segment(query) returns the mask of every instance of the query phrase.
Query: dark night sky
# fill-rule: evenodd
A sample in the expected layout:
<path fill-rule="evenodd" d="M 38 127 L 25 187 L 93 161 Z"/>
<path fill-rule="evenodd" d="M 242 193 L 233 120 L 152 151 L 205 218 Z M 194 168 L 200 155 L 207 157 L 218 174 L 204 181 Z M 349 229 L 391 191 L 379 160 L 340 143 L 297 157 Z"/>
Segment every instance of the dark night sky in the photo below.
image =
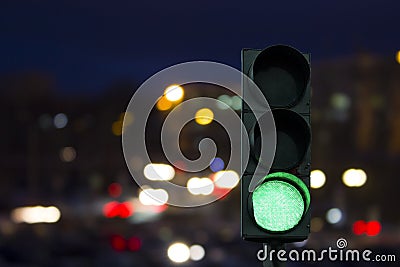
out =
<path fill-rule="evenodd" d="M 213 60 L 240 68 L 240 50 L 245 47 L 259 48 L 278 43 L 290 44 L 302 51 L 312 53 L 314 62 L 348 55 L 363 50 L 391 57 L 400 48 L 399 21 L 400 1 L 378 1 L 374 0 L 354 1 L 261 1 L 257 2 L 211 1 L 136 1 L 132 0 L 110 1 L 33 0 L 29 1 L 1 0 L 0 5 L 0 75 L 23 71 L 38 70 L 54 76 L 58 87 L 65 92 L 80 92 L 89 93 L 103 90 L 113 82 L 120 79 L 126 79 L 141 82 L 156 72 L 168 66 L 190 60 Z"/>

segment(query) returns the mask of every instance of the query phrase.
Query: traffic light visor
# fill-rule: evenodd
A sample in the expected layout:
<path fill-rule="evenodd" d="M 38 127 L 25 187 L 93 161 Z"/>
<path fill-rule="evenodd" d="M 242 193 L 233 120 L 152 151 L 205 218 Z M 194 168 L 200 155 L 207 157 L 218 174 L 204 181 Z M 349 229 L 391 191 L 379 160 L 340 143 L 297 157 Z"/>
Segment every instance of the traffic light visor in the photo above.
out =
<path fill-rule="evenodd" d="M 262 91 L 272 108 L 277 108 L 290 107 L 296 104 L 303 96 L 310 79 L 310 67 L 308 62 L 301 52 L 289 46 L 281 45 L 277 45 L 266 48 L 256 58 L 252 67 L 251 75 L 257 85 Z"/>

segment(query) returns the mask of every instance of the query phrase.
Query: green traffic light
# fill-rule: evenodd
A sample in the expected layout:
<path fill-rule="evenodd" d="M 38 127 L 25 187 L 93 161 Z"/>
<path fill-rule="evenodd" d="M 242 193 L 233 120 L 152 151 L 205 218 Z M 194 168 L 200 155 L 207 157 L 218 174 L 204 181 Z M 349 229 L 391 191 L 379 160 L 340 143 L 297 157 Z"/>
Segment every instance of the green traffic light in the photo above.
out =
<path fill-rule="evenodd" d="M 306 185 L 298 178 L 291 174 L 283 172 L 279 172 L 277 173 L 273 173 L 265 177 L 263 183 L 258 186 L 253 192 L 252 197 L 253 214 L 256 222 L 260 227 L 268 231 L 275 232 L 282 232 L 290 230 L 300 222 L 303 216 L 308 209 L 310 202 L 310 195 Z"/>

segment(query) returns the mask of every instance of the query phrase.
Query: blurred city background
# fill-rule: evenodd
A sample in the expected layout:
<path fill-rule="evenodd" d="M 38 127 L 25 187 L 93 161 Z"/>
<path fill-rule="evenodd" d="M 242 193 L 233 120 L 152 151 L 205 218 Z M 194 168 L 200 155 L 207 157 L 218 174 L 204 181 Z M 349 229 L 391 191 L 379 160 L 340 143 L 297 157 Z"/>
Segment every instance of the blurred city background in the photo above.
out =
<path fill-rule="evenodd" d="M 0 203 L 0 266 L 61 266 L 262 266 L 255 256 L 262 245 L 243 241 L 240 236 L 240 194 L 237 175 L 233 171 L 224 185 L 213 185 L 208 192 L 191 192 L 193 198 L 209 194 L 222 195 L 233 188 L 222 200 L 199 208 L 184 209 L 157 203 L 146 197 L 130 175 L 123 157 L 121 139 L 123 118 L 133 122 L 136 115 L 124 113 L 130 99 L 140 84 L 152 75 L 166 67 L 190 60 L 211 60 L 239 68 L 241 48 L 261 48 L 281 42 L 312 54 L 312 170 L 312 221 L 310 238 L 306 241 L 289 245 L 298 249 L 335 247 L 337 238 L 346 238 L 350 248 L 371 249 L 374 253 L 393 254 L 400 260 L 400 214 L 398 210 L 400 183 L 398 179 L 400 156 L 400 44 L 397 1 L 353 1 L 334 6 L 327 2 L 310 1 L 302 3 L 195 2 L 179 1 L 137 3 L 133 1 L 4 1 L 0 3 L 0 116 L 1 120 Z M 231 108 L 240 113 L 240 98 L 222 88 L 205 84 L 190 84 L 161 97 L 150 116 L 147 132 L 149 148 L 152 159 L 168 178 L 186 184 L 193 176 L 170 166 L 163 156 L 159 145 L 160 128 L 166 116 L 180 102 L 199 96 L 214 97 L 226 104 L 200 108 L 195 119 L 183 129 L 180 138 L 183 153 L 193 159 L 199 157 L 198 142 L 208 136 L 218 145 L 217 158 L 198 176 L 211 183 L 225 168 L 230 155 L 228 138 L 222 127 L 212 119 L 213 110 Z M 325 262 L 324 266 L 365 266 L 363 262 Z M 322 263 L 289 262 L 288 266 L 316 266 Z M 139 158 L 132 162 L 148 176 Z M 396 263 L 375 263 L 380 266 L 396 266 Z"/>

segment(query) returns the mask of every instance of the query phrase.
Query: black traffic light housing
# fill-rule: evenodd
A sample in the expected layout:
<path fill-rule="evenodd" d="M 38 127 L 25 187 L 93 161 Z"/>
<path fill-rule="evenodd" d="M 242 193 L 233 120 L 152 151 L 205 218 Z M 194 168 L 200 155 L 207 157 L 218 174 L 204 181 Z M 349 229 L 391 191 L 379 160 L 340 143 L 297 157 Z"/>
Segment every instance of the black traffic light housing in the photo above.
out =
<path fill-rule="evenodd" d="M 242 72 L 254 82 L 262 92 L 269 104 L 275 121 L 277 144 L 274 158 L 270 171 L 265 176 L 275 173 L 284 172 L 294 175 L 304 183 L 309 193 L 310 185 L 311 141 L 310 100 L 311 96 L 310 73 L 310 54 L 304 54 L 289 46 L 281 45 L 274 45 L 263 50 L 253 49 L 242 49 Z M 250 139 L 250 157 L 241 181 L 241 199 L 242 237 L 246 240 L 260 242 L 292 242 L 304 240 L 308 237 L 310 229 L 310 210 L 308 206 L 298 224 L 290 230 L 279 232 L 273 232 L 264 229 L 257 224 L 254 217 L 251 202 L 252 194 L 249 190 L 250 181 L 253 177 L 257 164 L 263 164 L 260 154 L 262 138 L 256 117 L 248 105 L 243 100 L 241 117 Z M 245 100 L 247 92 L 245 83 L 243 83 L 243 94 Z"/>

